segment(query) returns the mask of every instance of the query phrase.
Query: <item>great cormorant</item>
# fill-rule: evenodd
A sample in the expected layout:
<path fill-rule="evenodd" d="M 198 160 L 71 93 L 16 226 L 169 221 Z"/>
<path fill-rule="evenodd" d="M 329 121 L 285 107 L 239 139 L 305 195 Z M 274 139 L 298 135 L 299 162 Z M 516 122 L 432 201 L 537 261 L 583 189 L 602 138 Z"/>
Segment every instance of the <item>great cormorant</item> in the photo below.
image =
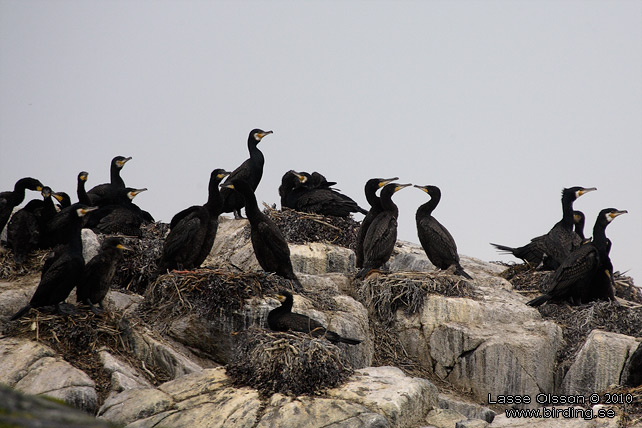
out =
<path fill-rule="evenodd" d="M 273 131 L 264 131 L 260 129 L 253 129 L 249 134 L 247 143 L 250 157 L 245 161 L 231 173 L 225 183 L 230 183 L 236 179 L 245 180 L 250 186 L 252 191 L 256 191 L 263 174 L 264 156 L 257 146 L 260 141 L 266 136 L 273 133 Z M 236 218 L 242 218 L 240 210 L 245 206 L 245 202 L 243 198 L 240 194 L 225 188 L 221 188 L 221 193 L 224 203 L 223 208 L 223 212 L 233 212 Z"/>
<path fill-rule="evenodd" d="M 277 297 L 282 305 L 270 311 L 268 315 L 268 325 L 271 330 L 283 332 L 288 331 L 296 331 L 310 334 L 314 337 L 323 337 L 334 343 L 344 343 L 354 345 L 361 343 L 360 340 L 342 337 L 338 333 L 326 329 L 322 324 L 311 318 L 302 314 L 292 313 L 293 299 L 292 294 L 287 291 L 281 291 Z"/>
<path fill-rule="evenodd" d="M 593 229 L 593 240 L 574 250 L 555 271 L 552 277 L 548 292 L 526 303 L 531 306 L 538 306 L 548 301 L 559 302 L 565 301 L 575 305 L 598 299 L 603 300 L 614 300 L 611 281 L 612 273 L 612 265 L 608 256 L 609 242 L 604 229 L 618 216 L 627 212 L 611 208 L 600 211 Z"/>
<path fill-rule="evenodd" d="M 104 183 L 96 186 L 89 190 L 87 193 L 93 205 L 99 205 L 101 199 L 112 193 L 117 189 L 125 188 L 125 185 L 124 181 L 120 175 L 121 170 L 128 161 L 132 159 L 131 157 L 115 156 L 110 163 L 110 183 Z"/>
<path fill-rule="evenodd" d="M 364 258 L 363 267 L 356 275 L 357 278 L 365 278 L 371 270 L 378 269 L 388 261 L 393 251 L 397 236 L 397 220 L 399 212 L 397 207 L 392 200 L 394 193 L 412 184 L 407 184 L 389 183 L 381 191 L 380 199 L 382 210 L 373 220 L 367 231 L 364 241 Z"/>
<path fill-rule="evenodd" d="M 77 193 L 78 201 L 83 204 L 90 206 L 91 202 L 85 188 L 85 185 L 88 178 L 88 172 L 82 171 L 78 174 L 77 183 Z"/>
<path fill-rule="evenodd" d="M 85 227 L 90 228 L 97 232 L 107 234 L 121 234 L 131 236 L 142 237 L 142 232 L 139 226 L 147 222 L 143 211 L 136 205 L 132 201 L 136 196 L 147 189 L 122 188 L 118 192 L 118 198 L 114 203 L 102 206 L 88 217 Z"/>
<path fill-rule="evenodd" d="M 364 257 L 363 252 L 363 247 L 366 234 L 373 220 L 382 210 L 380 199 L 376 193 L 379 189 L 392 182 L 399 179 L 397 176 L 389 179 L 381 178 L 373 178 L 367 181 L 364 187 L 366 198 L 370 205 L 370 209 L 362 221 L 358 230 L 356 241 L 355 253 L 356 257 L 356 268 L 363 268 L 363 261 Z"/>
<path fill-rule="evenodd" d="M 57 247 L 54 256 L 48 259 L 43 267 L 40 282 L 29 303 L 12 316 L 11 320 L 17 319 L 23 315 L 31 308 L 37 308 L 45 306 L 55 305 L 58 313 L 63 312 L 60 305 L 69 295 L 72 290 L 82 279 L 84 267 L 84 261 L 82 253 L 81 226 L 80 218 L 93 209 L 77 203 L 74 207 L 76 214 L 76 220 L 70 230 L 69 244 L 63 247 Z"/>
<path fill-rule="evenodd" d="M 280 276 L 295 281 L 296 286 L 300 286 L 297 278 L 294 272 L 290 258 L 290 249 L 280 230 L 276 225 L 269 217 L 262 213 L 258 206 L 255 195 L 250 185 L 242 180 L 236 179 L 231 182 L 227 181 L 220 187 L 239 192 L 245 198 L 245 209 L 251 228 L 251 240 L 256 258 L 263 270 L 269 272 L 273 272 Z"/>
<path fill-rule="evenodd" d="M 469 279 L 473 279 L 470 275 L 466 273 L 460 263 L 460 258 L 457 251 L 457 247 L 454 239 L 448 230 L 436 219 L 432 215 L 432 213 L 439 203 L 441 198 L 441 191 L 437 186 L 429 185 L 423 186 L 415 185 L 415 187 L 427 193 L 431 198 L 430 200 L 419 207 L 416 213 L 416 219 L 417 231 L 420 242 L 430 261 L 439 269 L 447 269 L 454 265 L 455 268 L 454 273 Z"/>
<path fill-rule="evenodd" d="M 215 169 L 211 174 L 209 182 L 207 202 L 203 205 L 193 206 L 182 211 L 175 215 L 171 222 L 171 229 L 165 240 L 159 267 L 160 273 L 173 269 L 184 269 L 188 270 L 200 267 L 210 252 L 214 243 L 218 227 L 218 219 L 222 209 L 222 199 L 218 187 L 223 178 L 230 174 L 222 169 Z"/>
<path fill-rule="evenodd" d="M 59 205 L 56 207 L 58 212 L 62 211 L 62 210 L 71 206 L 71 199 L 69 195 L 67 193 L 63 192 L 54 192 L 53 194 L 52 192 L 52 197 L 56 199 L 58 201 Z"/>
<path fill-rule="evenodd" d="M 96 313 L 101 312 L 94 307 L 94 304 L 98 304 L 101 310 L 104 308 L 103 301 L 109 290 L 116 272 L 117 264 L 122 258 L 122 251 L 129 249 L 123 245 L 121 238 L 115 237 L 107 237 L 102 243 L 98 254 L 93 257 L 85 266 L 84 273 L 82 280 L 78 283 L 76 292 L 77 298 L 77 302 L 89 305 L 91 310 Z"/>
<path fill-rule="evenodd" d="M 359 212 L 367 215 L 367 211 L 362 208 L 353 200 L 347 196 L 340 193 L 333 189 L 326 187 L 317 188 L 309 185 L 310 178 L 310 174 L 303 172 L 299 173 L 293 172 L 298 181 L 293 190 L 288 193 L 286 200 L 286 206 L 301 212 L 315 213 L 327 216 L 345 217 L 349 216 L 352 212 Z"/>
<path fill-rule="evenodd" d="M 574 230 L 576 234 L 580 237 L 582 243 L 586 243 L 587 239 L 584 234 L 585 220 L 585 216 L 583 212 L 576 210 L 573 212 Z"/>
<path fill-rule="evenodd" d="M 14 262 L 18 265 L 23 264 L 29 253 L 39 248 L 40 236 L 40 228 L 38 220 L 35 213 L 36 209 L 42 206 L 42 200 L 31 200 L 22 208 L 13 214 L 7 226 L 7 244 L 12 250 Z"/>
<path fill-rule="evenodd" d="M 13 209 L 24 201 L 26 189 L 41 192 L 44 185 L 39 180 L 30 177 L 26 177 L 19 180 L 15 183 L 13 191 L 6 191 L 0 192 L 0 232 L 4 229 L 12 213 Z"/>
<path fill-rule="evenodd" d="M 542 268 L 548 270 L 554 270 L 562 263 L 572 250 L 578 247 L 582 242 L 578 235 L 573 231 L 574 224 L 573 211 L 573 203 L 576 199 L 584 194 L 598 189 L 594 188 L 585 188 L 577 186 L 578 187 L 565 188 L 562 193 L 562 200 L 563 216 L 561 220 L 553 226 L 547 234 L 532 239 L 530 243 L 524 246 L 515 248 L 505 246 L 491 243 L 494 247 L 503 252 L 510 253 L 535 267 L 542 265 Z"/>

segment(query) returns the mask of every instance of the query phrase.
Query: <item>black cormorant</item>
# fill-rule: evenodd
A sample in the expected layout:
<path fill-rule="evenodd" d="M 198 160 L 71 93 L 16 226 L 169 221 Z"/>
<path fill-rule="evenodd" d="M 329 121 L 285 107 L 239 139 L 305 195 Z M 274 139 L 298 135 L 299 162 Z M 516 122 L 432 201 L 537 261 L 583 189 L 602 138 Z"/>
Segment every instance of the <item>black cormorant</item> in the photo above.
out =
<path fill-rule="evenodd" d="M 124 181 L 120 175 L 121 170 L 128 161 L 132 159 L 131 157 L 116 156 L 112 160 L 110 166 L 110 183 L 104 183 L 96 186 L 89 190 L 87 193 L 93 205 L 99 205 L 98 201 L 108 193 L 112 192 L 116 189 L 121 189 L 125 187 Z"/>
<path fill-rule="evenodd" d="M 360 340 L 342 337 L 337 333 L 327 329 L 321 324 L 315 320 L 305 315 L 291 312 L 293 304 L 293 295 L 287 291 L 281 291 L 277 297 L 282 305 L 270 311 L 268 315 L 268 325 L 271 330 L 283 332 L 288 331 L 296 331 L 310 334 L 314 337 L 323 337 L 331 342 L 335 343 L 339 342 L 354 345 L 361 343 Z"/>
<path fill-rule="evenodd" d="M 580 237 L 582 243 L 586 243 L 587 239 L 584 234 L 585 220 L 585 216 L 583 212 L 575 210 L 573 213 L 574 229 L 575 233 Z"/>
<path fill-rule="evenodd" d="M 579 304 L 594 300 L 614 300 L 611 281 L 612 273 L 612 266 L 608 256 L 609 242 L 604 231 L 610 222 L 618 216 L 627 212 L 611 208 L 602 210 L 599 214 L 593 229 L 593 240 L 572 251 L 569 255 L 553 274 L 548 292 L 526 303 L 531 306 L 538 306 L 550 300 L 556 302 L 566 301 L 572 304 Z"/>
<path fill-rule="evenodd" d="M 365 278 L 371 270 L 378 269 L 388 261 L 393 251 L 397 236 L 397 228 L 398 208 L 391 199 L 394 193 L 412 184 L 407 184 L 389 183 L 381 191 L 380 201 L 382 210 L 373 220 L 366 233 L 363 246 L 364 256 L 363 268 L 357 274 L 356 278 Z"/>
<path fill-rule="evenodd" d="M 382 210 L 380 199 L 376 194 L 377 190 L 395 180 L 399 179 L 397 176 L 389 179 L 379 178 L 373 178 L 367 181 L 364 187 L 366 198 L 370 205 L 370 209 L 362 221 L 358 230 L 356 241 L 355 253 L 356 259 L 356 268 L 363 268 L 363 261 L 364 257 L 363 252 L 363 246 L 366 234 L 369 227 L 373 220 Z"/>
<path fill-rule="evenodd" d="M 24 263 L 29 253 L 39 248 L 40 238 L 40 228 L 38 219 L 35 213 L 36 209 L 42 206 L 42 200 L 31 200 L 22 208 L 13 214 L 7 226 L 7 244 L 12 249 L 14 262 L 18 265 Z"/>
<path fill-rule="evenodd" d="M 78 174 L 77 183 L 77 193 L 78 201 L 83 204 L 90 206 L 91 202 L 85 188 L 85 185 L 88 178 L 88 172 L 82 171 Z"/>
<path fill-rule="evenodd" d="M 131 236 L 141 237 L 142 233 L 140 226 L 146 222 L 144 212 L 136 205 L 132 201 L 136 196 L 147 189 L 122 188 L 118 192 L 118 198 L 114 203 L 99 207 L 97 211 L 91 213 L 86 222 L 85 227 L 90 228 L 97 232 L 107 234 L 121 234 Z"/>
<path fill-rule="evenodd" d="M 71 206 L 71 199 L 69 195 L 67 193 L 63 192 L 54 192 L 53 194 L 52 192 L 52 197 L 56 199 L 58 201 L 59 205 L 56 207 L 58 212 L 62 210 Z"/>
<path fill-rule="evenodd" d="M 98 254 L 91 259 L 85 266 L 84 273 L 82 280 L 78 283 L 76 292 L 77 298 L 77 302 L 89 305 L 91 310 L 96 313 L 101 312 L 94 307 L 94 304 L 98 304 L 101 310 L 104 308 L 103 301 L 109 290 L 116 272 L 117 264 L 122 258 L 122 250 L 128 250 L 128 247 L 123 246 L 121 238 L 115 237 L 107 237 L 102 243 Z"/>
<path fill-rule="evenodd" d="M 542 268 L 548 270 L 554 270 L 561 264 L 574 248 L 577 248 L 582 242 L 578 235 L 573 231 L 574 224 L 573 211 L 573 203 L 576 199 L 584 194 L 598 189 L 594 188 L 585 188 L 577 186 L 578 187 L 565 188 L 562 193 L 562 201 L 563 215 L 562 220 L 555 224 L 547 234 L 532 239 L 530 243 L 524 246 L 515 248 L 505 246 L 491 243 L 496 249 L 512 254 L 516 257 L 521 259 L 535 267 L 542 265 Z"/>
<path fill-rule="evenodd" d="M 203 205 L 192 206 L 180 212 L 173 217 L 171 223 L 171 229 L 164 242 L 159 268 L 160 273 L 173 269 L 184 269 L 188 270 L 200 267 L 210 252 L 214 243 L 218 227 L 218 218 L 222 211 L 222 199 L 218 187 L 223 178 L 230 174 L 222 169 L 215 169 L 211 174 L 209 182 L 207 202 Z"/>
<path fill-rule="evenodd" d="M 69 295 L 72 290 L 83 278 L 84 262 L 82 253 L 81 224 L 80 218 L 93 209 L 77 203 L 74 207 L 76 214 L 76 220 L 70 230 L 69 245 L 57 247 L 54 256 L 48 259 L 43 267 L 40 282 L 29 303 L 12 316 L 11 320 L 17 319 L 23 315 L 31 308 L 37 308 L 45 306 L 55 305 L 57 312 L 63 312 L 60 305 Z"/>
<path fill-rule="evenodd" d="M 38 180 L 30 177 L 26 177 L 19 180 L 15 183 L 13 191 L 6 191 L 0 192 L 0 232 L 4 229 L 12 213 L 13 209 L 24 201 L 26 189 L 41 192 L 44 185 Z"/>
<path fill-rule="evenodd" d="M 439 203 L 441 198 L 441 191 L 437 186 L 429 185 L 423 186 L 415 185 L 415 187 L 427 193 L 431 198 L 430 200 L 419 207 L 416 213 L 416 219 L 417 231 L 420 242 L 429 260 L 439 269 L 447 269 L 454 265 L 455 268 L 454 273 L 469 279 L 473 279 L 470 275 L 466 273 L 460 263 L 460 258 L 457 251 L 457 247 L 454 239 L 448 230 L 437 220 L 432 215 L 432 213 Z"/>
<path fill-rule="evenodd" d="M 278 191 L 279 191 L 281 206 L 283 208 L 285 207 L 295 209 L 295 206 L 288 206 L 288 197 L 290 192 L 295 189 L 300 180 L 295 174 L 295 170 L 290 170 L 283 175 Z M 307 186 L 310 188 L 322 188 L 329 189 L 334 185 L 338 183 L 334 182 L 328 182 L 325 176 L 315 171 L 312 174 L 302 173 L 297 174 L 307 174 Z"/>
<path fill-rule="evenodd" d="M 259 209 L 254 192 L 248 183 L 242 180 L 236 179 L 229 182 L 227 181 L 220 187 L 239 192 L 245 198 L 245 209 L 251 228 L 251 240 L 256 258 L 263 270 L 269 272 L 273 272 L 282 277 L 295 281 L 296 287 L 300 286 L 298 279 L 294 273 L 290 257 L 290 249 L 280 230 L 272 220 Z"/>
<path fill-rule="evenodd" d="M 256 191 L 263 174 L 264 158 L 262 152 L 258 149 L 257 145 L 265 136 L 274 133 L 271 131 L 264 131 L 260 129 L 253 129 L 249 134 L 247 143 L 250 157 L 231 173 L 225 183 L 230 183 L 235 179 L 245 180 L 250 186 L 253 191 Z M 223 208 L 223 212 L 233 212 L 236 218 L 242 218 L 240 210 L 244 207 L 245 202 L 243 198 L 240 194 L 225 188 L 221 188 L 221 193 L 224 203 Z"/>
<path fill-rule="evenodd" d="M 362 208 L 352 199 L 328 187 L 316 187 L 309 185 L 310 178 L 310 174 L 303 172 L 299 173 L 293 172 L 297 180 L 294 189 L 290 191 L 286 198 L 286 206 L 301 212 L 315 213 L 327 216 L 345 217 L 349 216 L 352 212 L 359 212 L 366 215 L 368 211 Z"/>

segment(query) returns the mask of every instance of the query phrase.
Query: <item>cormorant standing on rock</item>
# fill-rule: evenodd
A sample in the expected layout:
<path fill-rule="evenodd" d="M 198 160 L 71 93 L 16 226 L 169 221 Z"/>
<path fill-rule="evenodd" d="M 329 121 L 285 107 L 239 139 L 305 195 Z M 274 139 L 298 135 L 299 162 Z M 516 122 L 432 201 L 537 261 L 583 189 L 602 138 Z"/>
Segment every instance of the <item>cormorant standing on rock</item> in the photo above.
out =
<path fill-rule="evenodd" d="M 162 254 L 159 264 L 159 273 L 174 269 L 182 269 L 191 270 L 199 267 L 209 255 L 216 237 L 219 222 L 218 218 L 222 211 L 223 200 L 218 187 L 223 178 L 230 174 L 222 169 L 215 169 L 210 176 L 207 202 L 203 205 L 192 206 L 180 212 L 173 217 L 170 224 L 171 229 L 164 242 Z"/>
<path fill-rule="evenodd" d="M 114 190 L 125 188 L 125 184 L 120 175 L 121 170 L 128 161 L 132 159 L 131 157 L 116 156 L 112 160 L 110 166 L 110 183 L 106 183 L 98 185 L 89 190 L 87 193 L 93 205 L 98 205 L 98 201 L 109 193 L 116 191 Z"/>
<path fill-rule="evenodd" d="M 58 313 L 63 312 L 60 305 L 69 295 L 82 278 L 84 267 L 84 261 L 82 253 L 81 226 L 80 218 L 93 209 L 77 203 L 74 207 L 76 214 L 76 220 L 70 230 L 69 244 L 64 247 L 57 247 L 55 255 L 46 261 L 42 271 L 41 280 L 29 303 L 12 316 L 11 320 L 17 319 L 24 315 L 31 308 L 37 308 L 45 306 L 55 305 Z"/>
<path fill-rule="evenodd" d="M 366 198 L 370 205 L 370 209 L 362 221 L 358 230 L 356 241 L 355 256 L 356 254 L 356 268 L 363 268 L 363 261 L 364 257 L 363 252 L 363 247 L 366 234 L 373 220 L 382 210 L 380 199 L 376 194 L 377 190 L 394 181 L 399 179 L 397 176 L 389 179 L 379 178 L 373 178 L 367 181 L 364 187 Z"/>
<path fill-rule="evenodd" d="M 378 269 L 389 260 L 395 245 L 397 237 L 397 220 L 399 212 L 397 207 L 392 200 L 394 193 L 412 184 L 405 184 L 389 183 L 381 191 L 380 199 L 382 210 L 373 220 L 367 231 L 364 241 L 364 258 L 363 267 L 356 275 L 357 278 L 365 278 L 371 270 Z"/>
<path fill-rule="evenodd" d="M 270 311 L 268 315 L 268 325 L 271 330 L 283 332 L 288 331 L 296 331 L 310 334 L 314 337 L 324 337 L 334 343 L 344 343 L 354 345 L 361 343 L 360 340 L 342 337 L 338 333 L 326 329 L 323 325 L 311 318 L 302 314 L 292 313 L 293 299 L 292 294 L 287 291 L 281 291 L 277 297 L 282 305 Z"/>
<path fill-rule="evenodd" d="M 104 310 L 103 301 L 109 290 L 116 272 L 117 264 L 122 258 L 122 250 L 129 250 L 127 247 L 123 246 L 121 238 L 115 237 L 108 237 L 102 243 L 98 254 L 91 259 L 85 266 L 83 278 L 77 285 L 77 302 L 87 304 L 94 313 L 99 313 Z M 94 304 L 99 304 L 100 310 L 94 307 Z"/>
<path fill-rule="evenodd" d="M 454 265 L 455 267 L 454 273 L 469 279 L 473 278 L 466 273 L 460 263 L 460 258 L 457 251 L 457 247 L 454 239 L 447 229 L 437 220 L 432 215 L 432 213 L 439 203 L 441 198 L 441 190 L 436 186 L 429 185 L 423 186 L 415 185 L 415 187 L 427 193 L 431 198 L 430 200 L 419 207 L 416 213 L 416 221 L 418 236 L 421 244 L 429 259 L 437 268 L 445 270 Z"/>
<path fill-rule="evenodd" d="M 15 183 L 13 191 L 6 191 L 0 192 L 0 233 L 4 229 L 12 213 L 13 209 L 24 201 L 26 189 L 41 192 L 44 185 L 39 180 L 30 177 L 26 177 L 19 180 Z"/>
<path fill-rule="evenodd" d="M 118 192 L 118 198 L 114 203 L 104 206 L 100 206 L 98 210 L 90 215 L 84 227 L 93 229 L 98 232 L 106 234 L 121 234 L 129 236 L 142 237 L 142 232 L 140 229 L 141 224 L 147 223 L 143 211 L 131 201 L 139 194 L 148 189 L 121 188 Z"/>
<path fill-rule="evenodd" d="M 301 212 L 315 213 L 327 216 L 345 217 L 349 216 L 352 212 L 359 212 L 367 215 L 367 211 L 362 208 L 353 200 L 347 196 L 327 187 L 316 188 L 309 185 L 310 178 L 310 174 L 303 172 L 299 173 L 293 172 L 298 181 L 293 190 L 288 193 L 286 200 L 286 206 Z"/>
<path fill-rule="evenodd" d="M 599 214 L 593 229 L 593 240 L 574 250 L 553 274 L 548 292 L 528 302 L 528 306 L 539 306 L 548 301 L 559 302 L 566 301 L 572 304 L 581 304 L 593 300 L 615 300 L 612 287 L 612 265 L 608 255 L 610 245 L 604 229 L 618 216 L 627 212 L 618 210 L 614 208 L 608 208 L 602 210 Z"/>
<path fill-rule="evenodd" d="M 231 173 L 225 183 L 230 183 L 236 179 L 243 180 L 249 184 L 253 192 L 257 189 L 259 183 L 262 177 L 264 164 L 264 156 L 257 146 L 260 141 L 266 136 L 273 133 L 273 131 L 264 131 L 260 129 L 253 129 L 249 134 L 247 143 L 250 157 Z M 245 202 L 242 196 L 238 193 L 226 188 L 222 188 L 221 191 L 224 203 L 222 212 L 233 212 L 236 219 L 242 218 L 240 210 L 245 206 Z"/>
<path fill-rule="evenodd" d="M 518 248 L 514 248 L 491 243 L 496 249 L 512 254 L 516 257 L 521 259 L 537 268 L 541 263 L 543 269 L 548 270 L 554 270 L 564 261 L 571 251 L 581 245 L 581 240 L 577 234 L 573 231 L 574 224 L 573 211 L 573 203 L 576 199 L 584 194 L 598 189 L 594 188 L 585 188 L 577 186 L 570 188 L 565 188 L 562 193 L 562 201 L 563 215 L 562 220 L 555 224 L 547 234 L 532 239 L 530 243 Z"/>
<path fill-rule="evenodd" d="M 236 179 L 231 182 L 227 181 L 220 187 L 232 190 L 236 190 L 244 197 L 246 214 L 251 226 L 251 240 L 256 258 L 263 270 L 267 272 L 272 272 L 287 279 L 293 280 L 298 288 L 300 285 L 298 279 L 294 273 L 290 257 L 290 249 L 280 230 L 270 218 L 261 212 L 258 206 L 254 192 L 248 183 L 242 180 Z"/>

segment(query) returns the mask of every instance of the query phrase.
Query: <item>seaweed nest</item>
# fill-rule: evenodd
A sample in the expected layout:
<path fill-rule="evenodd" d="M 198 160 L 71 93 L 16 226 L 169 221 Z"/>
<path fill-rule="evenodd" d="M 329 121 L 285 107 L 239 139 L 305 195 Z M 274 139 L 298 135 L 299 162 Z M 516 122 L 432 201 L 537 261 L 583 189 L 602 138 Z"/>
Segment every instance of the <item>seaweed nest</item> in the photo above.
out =
<path fill-rule="evenodd" d="M 144 294 L 148 284 L 155 277 L 157 269 L 157 262 L 162 253 L 165 236 L 169 229 L 169 225 L 159 222 L 141 226 L 142 238 L 122 236 L 123 244 L 133 250 L 133 252 L 128 252 L 119 264 L 114 280 L 113 287 L 119 288 L 131 291 L 138 294 Z"/>
<path fill-rule="evenodd" d="M 273 332 L 253 327 L 240 334 L 242 336 L 233 358 L 226 368 L 227 372 L 237 386 L 248 386 L 258 390 L 262 395 L 267 396 L 276 393 L 290 394 L 296 396 L 304 394 L 314 394 L 325 389 L 337 386 L 346 380 L 353 372 L 349 362 L 342 358 L 339 348 L 326 340 L 295 332 Z"/>
<path fill-rule="evenodd" d="M 318 214 L 298 212 L 298 211 L 286 208 L 282 210 L 278 210 L 266 206 L 264 213 L 274 221 L 281 231 L 287 242 L 295 244 L 303 244 L 311 242 L 319 242 L 336 245 L 347 248 L 354 249 L 356 244 L 356 239 L 360 223 L 356 221 L 351 217 L 343 217 L 325 216 Z"/>
<path fill-rule="evenodd" d="M 619 427 L 639 427 L 642 422 L 642 386 L 632 388 L 615 385 L 602 392 L 609 394 L 623 397 L 623 403 L 608 406 L 610 407 L 620 409 L 620 418 Z"/>
<path fill-rule="evenodd" d="M 499 276 L 509 281 L 513 286 L 514 290 L 523 291 L 542 292 L 547 288 L 549 281 L 550 271 L 538 271 L 530 265 L 526 263 L 523 264 L 516 264 L 508 265 L 504 264 L 508 268 L 499 275 Z"/>
<path fill-rule="evenodd" d="M 566 305 L 550 304 L 542 305 L 538 309 L 543 318 L 557 323 L 562 328 L 566 346 L 561 349 L 558 360 L 563 367 L 570 364 L 592 330 L 597 329 L 637 337 L 642 334 L 642 307 L 630 308 L 611 302 L 595 302 L 590 304 L 574 307 Z"/>
<path fill-rule="evenodd" d="M 132 367 L 140 366 L 140 361 L 131 355 L 129 348 L 126 321 L 122 319 L 122 314 L 116 312 L 97 315 L 92 312 L 79 310 L 75 314 L 62 316 L 57 314 L 46 314 L 32 309 L 28 314 L 18 320 L 6 324 L 3 333 L 9 336 L 24 338 L 40 342 L 50 347 L 66 361 L 75 367 L 84 372 L 95 382 L 99 400 L 99 407 L 106 398 L 111 388 L 111 378 L 104 369 L 98 352 L 104 349 L 131 363 Z M 147 367 L 151 372 L 145 374 L 151 383 L 158 384 L 170 379 L 168 374 L 155 367 Z"/>
<path fill-rule="evenodd" d="M 613 274 L 615 285 L 615 294 L 616 296 L 629 301 L 637 303 L 642 303 L 642 288 L 636 287 L 631 277 L 627 276 L 620 272 L 616 270 Z"/>
<path fill-rule="evenodd" d="M 17 265 L 14 261 L 12 250 L 0 251 L 0 280 L 12 281 L 18 278 L 35 272 L 39 272 L 42 268 L 43 262 L 50 250 L 44 249 L 46 250 L 38 250 L 30 252 L 24 264 Z"/>
<path fill-rule="evenodd" d="M 258 271 L 238 273 L 217 269 L 204 268 L 184 273 L 172 272 L 159 276 L 146 293 L 145 300 L 141 306 L 140 311 L 144 318 L 156 320 L 173 319 L 178 315 L 186 313 L 196 313 L 207 319 L 219 319 L 221 312 L 229 313 L 243 308 L 246 300 L 269 293 L 275 293 L 282 289 L 293 290 L 291 281 L 276 275 Z"/>
<path fill-rule="evenodd" d="M 385 275 L 371 275 L 357 287 L 358 298 L 369 310 L 374 312 L 380 322 L 389 323 L 393 321 L 395 312 L 402 307 L 408 315 L 414 314 L 422 307 L 427 294 L 431 293 L 454 297 L 474 297 L 473 288 L 467 280 L 461 277 L 443 272 L 428 273 L 424 272 L 398 272 Z"/>

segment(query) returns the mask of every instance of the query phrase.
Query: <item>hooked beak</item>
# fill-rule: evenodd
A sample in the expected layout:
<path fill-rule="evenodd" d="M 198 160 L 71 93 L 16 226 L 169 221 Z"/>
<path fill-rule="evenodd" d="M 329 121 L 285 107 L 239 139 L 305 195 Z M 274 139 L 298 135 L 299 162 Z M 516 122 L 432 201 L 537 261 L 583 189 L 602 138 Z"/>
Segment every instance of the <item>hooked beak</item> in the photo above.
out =
<path fill-rule="evenodd" d="M 587 193 L 592 191 L 596 191 L 597 189 L 596 187 L 592 187 L 590 188 L 586 188 L 579 190 L 577 195 L 578 197 L 583 195 Z"/>
<path fill-rule="evenodd" d="M 379 187 L 383 187 L 388 184 L 389 184 L 394 181 L 399 179 L 399 177 L 393 177 L 393 178 L 382 180 L 384 181 L 379 182 L 378 188 Z"/>

